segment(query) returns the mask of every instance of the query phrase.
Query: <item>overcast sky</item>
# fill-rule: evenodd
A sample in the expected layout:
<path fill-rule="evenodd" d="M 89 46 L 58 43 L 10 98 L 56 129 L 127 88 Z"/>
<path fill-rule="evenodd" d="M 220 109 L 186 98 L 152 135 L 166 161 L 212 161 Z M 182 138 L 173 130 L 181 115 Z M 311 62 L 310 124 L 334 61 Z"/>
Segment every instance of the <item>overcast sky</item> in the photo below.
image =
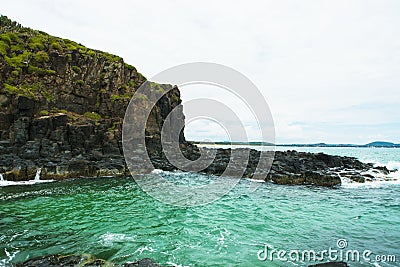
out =
<path fill-rule="evenodd" d="M 148 78 L 168 68 L 179 64 L 198 61 L 219 63 L 233 68 L 245 75 L 254 82 L 267 100 L 274 119 L 277 143 L 365 143 L 377 140 L 400 142 L 400 1 L 376 0 L 280 1 L 168 0 L 159 1 L 47 0 L 2 0 L 0 13 L 29 27 L 79 42 L 89 47 L 110 52 L 121 56 Z M 218 127 L 205 121 L 199 121 L 191 124 L 186 130 L 187 139 L 202 139 L 207 137 L 216 140 L 226 139 Z M 189 91 L 182 87 L 183 100 L 188 100 L 197 97 L 213 98 L 235 106 L 236 102 L 217 90 L 192 86 Z M 246 110 L 237 108 L 246 125 L 251 128 L 254 121 L 245 114 Z M 249 129 L 250 139 L 255 140 L 259 137 Z"/>

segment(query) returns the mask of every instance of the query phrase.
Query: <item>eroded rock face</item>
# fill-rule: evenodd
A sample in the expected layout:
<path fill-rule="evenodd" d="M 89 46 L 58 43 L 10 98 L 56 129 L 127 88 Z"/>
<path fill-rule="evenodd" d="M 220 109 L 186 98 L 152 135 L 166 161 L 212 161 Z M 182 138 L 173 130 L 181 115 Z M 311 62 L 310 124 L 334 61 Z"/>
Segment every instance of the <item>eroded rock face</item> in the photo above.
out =
<path fill-rule="evenodd" d="M 87 48 L 72 41 L 51 36 L 45 33 L 26 28 L 2 16 L 0 20 L 0 27 L 2 34 L 1 43 L 4 48 L 0 53 L 0 173 L 4 173 L 6 179 L 16 181 L 33 179 L 38 168 L 42 168 L 41 179 L 61 179 L 69 177 L 87 177 L 128 175 L 122 154 L 121 135 L 122 122 L 128 103 L 139 87 L 146 82 L 151 90 L 164 91 L 172 89 L 159 100 L 150 115 L 145 133 L 155 139 L 159 139 L 162 125 L 166 117 L 176 106 L 179 110 L 177 119 L 182 125 L 184 121 L 179 90 L 171 85 L 162 85 L 151 83 L 132 66 L 124 62 L 122 58 L 103 52 Z M 183 132 L 180 141 L 185 142 Z"/>

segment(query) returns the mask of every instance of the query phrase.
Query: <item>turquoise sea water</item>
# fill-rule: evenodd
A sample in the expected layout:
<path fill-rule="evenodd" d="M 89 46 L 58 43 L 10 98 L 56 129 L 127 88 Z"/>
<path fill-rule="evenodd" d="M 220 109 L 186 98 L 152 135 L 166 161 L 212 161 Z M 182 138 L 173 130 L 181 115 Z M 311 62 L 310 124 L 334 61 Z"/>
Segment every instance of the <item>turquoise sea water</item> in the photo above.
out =
<path fill-rule="evenodd" d="M 181 208 L 161 203 L 144 193 L 131 178 L 75 179 L 51 183 L 0 187 L 0 266 L 23 261 L 29 258 L 50 254 L 89 253 L 116 263 L 121 263 L 147 257 L 153 258 L 160 263 L 184 266 L 302 266 L 315 262 L 296 258 L 296 253 L 288 255 L 291 250 L 300 253 L 313 250 L 327 262 L 330 258 L 321 252 L 325 250 L 338 250 L 330 256 L 346 260 L 346 253 L 351 250 L 360 252 L 360 261 L 347 260 L 350 266 L 400 266 L 400 185 L 396 183 L 378 183 L 374 185 L 333 189 L 301 186 L 281 186 L 263 182 L 255 192 L 249 193 L 250 180 L 242 180 L 235 188 L 222 198 L 205 206 Z M 354 156 L 382 163 L 396 165 L 400 160 L 400 149 L 384 149 L 344 148 L 331 151 L 330 148 L 321 148 L 323 152 Z M 204 180 L 204 176 L 199 174 L 164 173 L 170 180 L 186 178 Z M 272 249 L 287 251 L 286 256 L 279 261 L 276 254 L 270 255 Z M 370 250 L 369 262 L 363 259 L 362 252 Z M 269 254 L 265 261 L 258 260 L 258 256 L 265 256 L 265 245 Z M 348 243 L 345 248 L 339 249 L 337 242 L 340 238 L 339 246 Z M 386 263 L 375 259 L 386 259 Z M 396 262 L 387 262 L 393 260 L 396 256 Z"/>

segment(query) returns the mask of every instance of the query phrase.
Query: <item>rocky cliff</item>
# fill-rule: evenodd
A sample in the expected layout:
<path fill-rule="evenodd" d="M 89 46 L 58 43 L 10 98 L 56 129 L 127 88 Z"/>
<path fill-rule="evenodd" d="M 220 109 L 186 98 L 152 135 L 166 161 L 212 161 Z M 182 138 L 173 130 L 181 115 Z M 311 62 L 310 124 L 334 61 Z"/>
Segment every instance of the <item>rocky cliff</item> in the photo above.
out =
<path fill-rule="evenodd" d="M 73 41 L 52 36 L 40 31 L 29 29 L 2 16 L 0 20 L 0 173 L 4 173 L 7 180 L 32 180 L 38 168 L 42 168 L 41 179 L 58 179 L 68 177 L 122 175 L 126 174 L 121 144 L 121 126 L 125 111 L 129 101 L 136 91 L 146 80 L 134 67 L 126 63 L 120 57 L 88 48 Z M 175 88 L 159 100 L 147 122 L 146 135 L 158 139 L 163 121 L 172 109 L 181 103 L 179 90 Z M 163 90 L 172 85 L 148 84 L 155 90 Z M 184 142 L 183 132 L 180 140 Z"/>

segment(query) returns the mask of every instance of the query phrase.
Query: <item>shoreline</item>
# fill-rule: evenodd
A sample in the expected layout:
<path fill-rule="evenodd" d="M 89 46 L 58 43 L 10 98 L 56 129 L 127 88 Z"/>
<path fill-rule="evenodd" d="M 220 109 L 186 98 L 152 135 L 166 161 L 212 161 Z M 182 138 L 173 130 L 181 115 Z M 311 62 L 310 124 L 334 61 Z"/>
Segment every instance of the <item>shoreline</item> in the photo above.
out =
<path fill-rule="evenodd" d="M 398 180 L 392 174 L 397 170 L 390 170 L 385 166 L 377 166 L 373 163 L 364 163 L 353 157 L 339 156 L 334 156 L 323 153 L 300 152 L 292 150 L 284 151 L 276 151 L 270 169 L 267 167 L 265 173 L 261 173 L 265 178 L 261 179 L 254 175 L 262 151 L 241 148 L 249 153 L 249 161 L 245 171 L 241 177 L 260 182 L 270 182 L 284 185 L 311 185 L 329 187 L 341 186 L 345 178 L 348 183 L 361 184 L 368 182 L 383 181 L 389 182 Z M 26 185 L 75 178 L 82 178 L 86 179 L 111 177 L 115 178 L 131 176 L 123 157 L 119 156 L 111 159 L 120 163 L 120 168 L 111 170 L 102 167 L 108 161 L 92 161 L 85 159 L 67 161 L 68 165 L 61 168 L 53 163 L 50 164 L 50 170 L 44 158 L 37 162 L 31 160 L 29 165 L 11 168 L 2 173 L 2 186 L 11 185 Z M 214 153 L 217 155 L 210 166 L 197 173 L 229 176 L 224 173 L 230 160 L 231 152 L 236 149 L 208 148 L 202 148 L 202 152 Z M 160 155 L 156 156 L 151 157 L 154 168 L 164 171 L 174 171 L 179 170 L 166 159 Z M 198 146 L 191 145 L 182 150 L 186 157 L 194 161 L 201 156 Z M 37 173 L 40 169 L 40 181 L 34 179 Z M 24 160 L 19 159 L 20 165 Z M 70 166 L 76 166 L 75 170 Z M 94 170 L 91 174 L 88 170 Z M 5 156 L 16 156 L 11 154 Z"/>

